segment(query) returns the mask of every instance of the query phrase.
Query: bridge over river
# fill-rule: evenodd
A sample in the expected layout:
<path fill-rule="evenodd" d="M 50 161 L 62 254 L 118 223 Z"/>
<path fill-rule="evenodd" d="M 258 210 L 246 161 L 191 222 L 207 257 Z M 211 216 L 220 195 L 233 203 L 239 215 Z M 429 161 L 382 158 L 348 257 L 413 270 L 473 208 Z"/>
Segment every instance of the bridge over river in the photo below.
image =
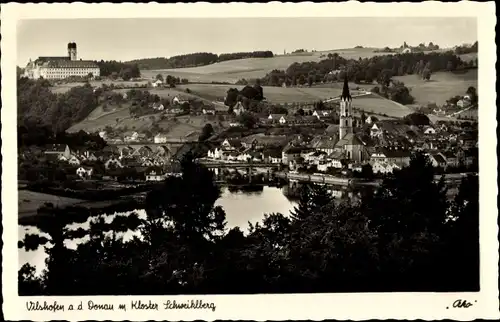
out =
<path fill-rule="evenodd" d="M 278 163 L 251 162 L 214 162 L 206 160 L 200 159 L 197 162 L 205 166 L 210 169 L 231 168 L 265 168 L 280 169 L 282 166 L 282 164 Z"/>
<path fill-rule="evenodd" d="M 158 153 L 165 156 L 170 157 L 174 156 L 179 149 L 181 147 L 187 144 L 193 144 L 198 143 L 198 141 L 179 138 L 181 139 L 170 139 L 165 141 L 161 143 L 147 142 L 134 142 L 112 143 L 107 143 L 111 146 L 117 148 L 120 155 L 128 154 L 129 155 L 138 152 L 145 155 Z"/>

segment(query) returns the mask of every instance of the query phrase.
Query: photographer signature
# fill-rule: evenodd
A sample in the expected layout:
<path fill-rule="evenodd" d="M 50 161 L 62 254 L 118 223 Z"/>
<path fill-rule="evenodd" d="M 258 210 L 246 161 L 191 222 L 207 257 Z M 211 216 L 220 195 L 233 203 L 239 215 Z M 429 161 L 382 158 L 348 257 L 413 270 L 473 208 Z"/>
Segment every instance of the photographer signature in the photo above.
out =
<path fill-rule="evenodd" d="M 468 308 L 472 306 L 474 305 L 466 300 L 459 299 L 452 303 L 452 308 Z M 446 309 L 449 309 L 449 307 L 446 307 Z M 474 301 L 475 303 L 478 301 Z"/>

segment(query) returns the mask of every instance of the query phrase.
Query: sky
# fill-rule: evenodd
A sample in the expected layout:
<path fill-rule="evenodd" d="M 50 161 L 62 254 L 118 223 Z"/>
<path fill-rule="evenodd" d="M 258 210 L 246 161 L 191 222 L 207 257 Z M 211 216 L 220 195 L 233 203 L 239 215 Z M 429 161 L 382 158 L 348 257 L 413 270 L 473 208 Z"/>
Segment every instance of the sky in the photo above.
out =
<path fill-rule="evenodd" d="M 443 48 L 477 41 L 477 22 L 475 18 L 460 17 L 432 18 L 390 18 L 386 17 L 366 18 L 218 18 L 112 19 L 70 19 L 20 20 L 17 29 L 17 64 L 24 67 L 30 59 L 35 59 L 39 56 L 67 56 L 67 42 L 77 42 L 78 57 L 87 60 L 112 60 L 125 61 L 141 58 L 165 57 L 196 52 L 226 53 L 261 50 L 270 50 L 277 54 L 301 48 L 317 51 L 350 48 L 359 45 L 366 47 L 398 47 L 405 41 L 410 45 L 432 42 Z"/>

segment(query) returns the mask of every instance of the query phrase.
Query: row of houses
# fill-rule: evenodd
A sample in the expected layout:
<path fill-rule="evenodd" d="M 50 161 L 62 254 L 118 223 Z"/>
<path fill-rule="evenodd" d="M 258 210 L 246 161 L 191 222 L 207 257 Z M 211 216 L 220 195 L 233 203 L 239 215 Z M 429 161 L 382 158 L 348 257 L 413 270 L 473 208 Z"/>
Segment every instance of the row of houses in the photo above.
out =
<path fill-rule="evenodd" d="M 418 129 L 420 137 L 414 137 L 411 142 L 407 139 L 402 140 L 394 130 L 387 131 L 387 127 L 378 122 L 369 127 L 371 135 L 365 137 L 349 134 L 340 140 L 336 133 L 339 126 L 333 125 L 327 128 L 324 135 L 318 135 L 306 142 L 298 142 L 291 137 L 259 134 L 243 138 L 226 139 L 218 147 L 211 149 L 208 153 L 208 158 L 223 161 L 244 161 L 278 163 L 294 168 L 302 166 L 316 166 L 319 171 L 326 171 L 330 168 L 345 168 L 360 169 L 363 164 L 369 163 L 375 173 L 390 173 L 396 169 L 400 169 L 409 165 L 411 156 L 414 151 L 422 151 L 426 153 L 434 166 L 442 168 L 455 167 L 462 165 L 469 166 L 477 159 L 477 149 L 472 142 L 477 143 L 472 137 L 458 135 L 455 147 L 450 149 L 450 136 L 440 136 L 428 139 L 443 130 L 427 126 Z M 379 144 L 381 140 L 385 144 Z M 422 141 L 422 144 L 414 144 Z M 425 140 L 420 140 L 421 136 Z"/>

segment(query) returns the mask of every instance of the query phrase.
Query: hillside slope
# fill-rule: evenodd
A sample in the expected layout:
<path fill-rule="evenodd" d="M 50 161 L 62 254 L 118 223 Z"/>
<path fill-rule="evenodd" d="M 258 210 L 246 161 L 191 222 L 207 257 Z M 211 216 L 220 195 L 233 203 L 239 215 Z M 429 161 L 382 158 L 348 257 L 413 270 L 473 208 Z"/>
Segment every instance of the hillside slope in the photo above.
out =
<path fill-rule="evenodd" d="M 147 70 L 140 71 L 146 79 L 152 79 L 158 74 L 170 75 L 181 78 L 186 78 L 193 82 L 223 82 L 234 83 L 243 78 L 247 79 L 261 78 L 274 69 L 285 70 L 292 64 L 312 61 L 316 62 L 326 58 L 327 54 L 337 54 L 343 58 L 350 59 L 369 58 L 375 56 L 389 55 L 394 53 L 375 52 L 376 48 L 353 48 L 349 49 L 342 49 L 282 55 L 276 55 L 271 58 L 253 58 L 233 60 L 197 67 L 186 68 Z M 459 55 L 467 60 L 476 59 L 477 55 L 471 54 Z M 449 49 L 441 49 L 436 52 L 446 51 Z"/>

